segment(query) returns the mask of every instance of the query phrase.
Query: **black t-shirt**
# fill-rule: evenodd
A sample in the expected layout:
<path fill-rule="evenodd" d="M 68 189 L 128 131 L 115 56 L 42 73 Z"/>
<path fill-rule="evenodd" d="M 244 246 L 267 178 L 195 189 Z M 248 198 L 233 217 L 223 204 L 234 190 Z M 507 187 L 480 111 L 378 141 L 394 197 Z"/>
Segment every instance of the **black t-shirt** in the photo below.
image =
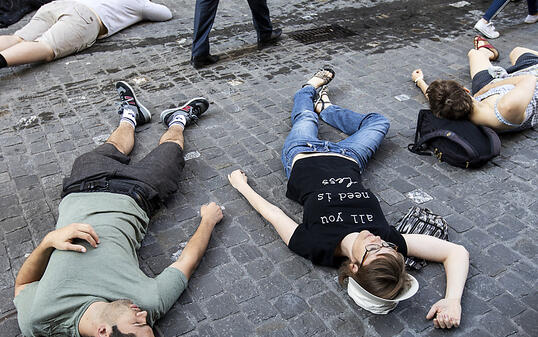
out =
<path fill-rule="evenodd" d="M 403 236 L 393 227 L 388 224 L 386 220 L 376 197 L 369 189 L 365 189 L 361 182 L 360 170 L 357 164 L 347 159 L 335 156 L 316 156 L 298 160 L 294 165 L 288 182 L 286 196 L 304 206 L 303 223 L 299 225 L 290 239 L 289 248 L 298 254 L 310 260 L 315 264 L 338 267 L 344 258 L 334 255 L 336 249 L 344 237 L 351 233 L 367 230 L 387 241 L 396 244 L 399 252 L 405 256 L 407 252 L 407 247 Z"/>

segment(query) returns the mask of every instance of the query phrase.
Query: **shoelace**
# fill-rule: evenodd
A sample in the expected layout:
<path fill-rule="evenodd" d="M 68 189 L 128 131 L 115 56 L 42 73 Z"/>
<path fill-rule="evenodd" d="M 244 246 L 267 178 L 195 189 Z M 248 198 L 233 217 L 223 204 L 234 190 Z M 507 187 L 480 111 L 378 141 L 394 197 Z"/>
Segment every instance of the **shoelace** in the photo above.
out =
<path fill-rule="evenodd" d="M 136 104 L 131 104 L 128 102 L 134 101 L 134 98 L 129 98 L 131 99 L 124 100 L 123 98 L 121 102 L 116 102 L 116 106 L 118 107 L 118 114 L 122 114 L 123 113 L 123 109 L 128 106 L 129 107 L 136 107 Z"/>
<path fill-rule="evenodd" d="M 495 31 L 495 28 L 492 22 L 491 22 L 487 24 L 486 23 L 486 27 L 490 28 L 492 31 Z"/>

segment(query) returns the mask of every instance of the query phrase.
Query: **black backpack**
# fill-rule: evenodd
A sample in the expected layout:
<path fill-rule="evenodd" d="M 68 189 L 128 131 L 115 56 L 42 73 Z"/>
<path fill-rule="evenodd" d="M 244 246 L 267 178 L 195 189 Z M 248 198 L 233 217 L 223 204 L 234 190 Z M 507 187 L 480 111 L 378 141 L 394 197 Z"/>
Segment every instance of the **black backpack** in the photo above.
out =
<path fill-rule="evenodd" d="M 439 161 L 443 161 L 451 165 L 464 168 L 476 168 L 484 165 L 487 161 L 500 154 L 500 140 L 497 134 L 491 128 L 476 125 L 468 120 L 451 120 L 437 117 L 429 110 L 420 110 L 418 117 L 414 143 L 408 145 L 409 151 L 421 155 L 435 155 Z"/>

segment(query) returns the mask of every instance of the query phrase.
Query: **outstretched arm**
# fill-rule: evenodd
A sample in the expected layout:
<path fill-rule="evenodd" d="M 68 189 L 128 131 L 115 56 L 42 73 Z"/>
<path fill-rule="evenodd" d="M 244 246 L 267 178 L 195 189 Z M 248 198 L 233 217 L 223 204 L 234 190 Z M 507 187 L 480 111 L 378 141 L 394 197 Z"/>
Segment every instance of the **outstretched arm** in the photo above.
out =
<path fill-rule="evenodd" d="M 408 255 L 431 261 L 443 263 L 446 274 L 446 284 L 445 298 L 438 301 L 431 308 L 426 317 L 428 319 L 434 318 L 434 325 L 438 328 L 450 328 L 459 326 L 461 317 L 461 299 L 468 272 L 469 262 L 469 255 L 466 249 L 462 246 L 430 236 L 421 234 L 403 234 L 408 248 Z"/>
<path fill-rule="evenodd" d="M 185 247 L 177 261 L 171 264 L 171 267 L 178 269 L 189 279 L 201 260 L 206 250 L 213 230 L 215 226 L 223 218 L 222 209 L 214 202 L 202 206 L 200 212 L 202 218 L 198 228 Z"/>
<path fill-rule="evenodd" d="M 80 239 L 88 241 L 95 249 L 100 241 L 96 233 L 89 224 L 73 223 L 65 227 L 53 231 L 47 234 L 42 241 L 34 250 L 25 261 L 18 273 L 15 283 L 15 296 L 17 296 L 27 284 L 40 280 L 44 273 L 51 255 L 54 249 L 63 250 L 70 250 L 83 253 L 87 251 L 83 245 L 76 245 L 71 242 L 75 239 Z"/>
<path fill-rule="evenodd" d="M 240 170 L 236 170 L 227 176 L 232 186 L 238 190 L 247 200 L 266 220 L 272 224 L 285 244 L 288 245 L 291 237 L 298 226 L 298 224 L 284 213 L 280 208 L 270 203 L 253 190 L 249 185 L 245 173 Z"/>
<path fill-rule="evenodd" d="M 428 97 L 426 93 L 426 92 L 428 88 L 428 84 L 426 83 L 424 79 L 424 75 L 421 69 L 417 69 L 413 71 L 412 75 L 412 79 L 415 83 L 421 90 L 425 96 L 427 99 Z"/>

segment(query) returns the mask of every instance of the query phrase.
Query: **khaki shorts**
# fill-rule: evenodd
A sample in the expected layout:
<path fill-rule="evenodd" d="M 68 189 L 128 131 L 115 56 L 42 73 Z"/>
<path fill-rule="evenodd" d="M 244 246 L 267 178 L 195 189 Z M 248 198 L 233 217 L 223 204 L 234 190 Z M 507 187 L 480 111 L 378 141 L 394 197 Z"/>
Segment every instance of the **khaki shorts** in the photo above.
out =
<path fill-rule="evenodd" d="M 56 59 L 81 51 L 93 45 L 97 39 L 100 29 L 100 22 L 97 16 L 91 9 L 77 2 L 60 0 L 62 1 L 54 1 L 43 6 L 38 10 L 28 24 L 13 34 L 27 41 L 37 41 L 44 42 L 52 48 Z"/>

